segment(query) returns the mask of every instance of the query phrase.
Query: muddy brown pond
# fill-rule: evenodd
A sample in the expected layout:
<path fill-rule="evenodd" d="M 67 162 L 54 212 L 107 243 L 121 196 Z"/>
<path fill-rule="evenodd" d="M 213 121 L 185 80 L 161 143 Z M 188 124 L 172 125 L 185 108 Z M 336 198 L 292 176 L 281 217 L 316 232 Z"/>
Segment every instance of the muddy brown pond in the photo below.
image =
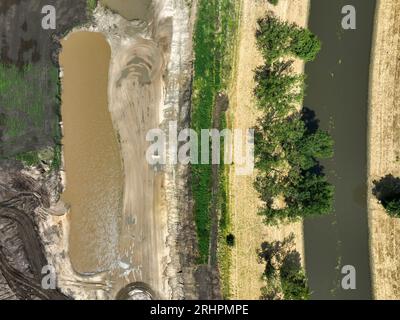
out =
<path fill-rule="evenodd" d="M 113 11 L 116 12 L 128 20 L 140 20 L 147 21 L 151 17 L 152 11 L 152 0 L 101 0 L 101 3 L 106 6 Z"/>
<path fill-rule="evenodd" d="M 62 109 L 64 154 L 66 177 L 66 189 L 62 196 L 63 201 L 70 205 L 70 255 L 74 268 L 79 272 L 94 272 L 108 269 L 116 258 L 118 239 L 118 229 L 122 198 L 123 174 L 118 142 L 108 108 L 108 99 L 107 95 L 108 77 L 111 50 L 104 36 L 100 33 L 88 32 L 75 32 L 62 41 L 62 51 L 60 55 L 60 63 L 63 71 L 62 90 Z"/>

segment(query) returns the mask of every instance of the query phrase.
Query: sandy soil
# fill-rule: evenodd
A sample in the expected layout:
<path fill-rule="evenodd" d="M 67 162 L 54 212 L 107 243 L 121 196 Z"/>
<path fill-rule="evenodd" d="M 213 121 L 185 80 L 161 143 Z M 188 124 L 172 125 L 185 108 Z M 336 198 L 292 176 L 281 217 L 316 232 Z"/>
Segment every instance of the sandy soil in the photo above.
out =
<path fill-rule="evenodd" d="M 230 176 L 230 202 L 233 231 L 236 237 L 236 244 L 232 256 L 231 279 L 232 299 L 258 299 L 260 295 L 260 289 L 263 285 L 261 278 L 264 266 L 258 263 L 256 251 L 264 241 L 282 240 L 291 233 L 295 233 L 296 248 L 304 258 L 303 231 L 302 222 L 276 227 L 268 227 L 263 225 L 261 217 L 256 214 L 259 201 L 257 194 L 253 187 L 254 176 L 236 176 L 233 167 Z M 258 18 L 264 16 L 267 10 L 271 10 L 280 18 L 305 26 L 308 22 L 309 0 L 280 0 L 279 5 L 275 7 L 263 1 L 258 2 L 243 0 L 242 5 L 240 35 L 240 45 L 237 56 L 235 81 L 232 86 L 230 94 L 232 124 L 234 128 L 246 129 L 254 127 L 257 117 L 257 112 L 252 92 L 254 87 L 253 70 L 263 63 L 262 58 L 256 47 L 255 40 L 256 23 Z M 297 62 L 295 68 L 295 72 L 302 72 L 304 68 L 303 63 Z"/>
<path fill-rule="evenodd" d="M 369 124 L 369 132 L 368 137 L 369 151 L 368 155 L 369 187 L 372 188 L 372 181 L 377 180 L 389 173 L 399 177 L 400 173 L 399 157 L 400 153 L 400 0 L 386 0 L 378 2 L 375 25 L 374 46 L 372 57 L 371 74 Z M 371 262 L 373 279 L 374 297 L 378 299 L 400 299 L 400 241 L 397 237 L 400 233 L 400 219 L 390 218 L 374 197 L 369 192 L 369 217 Z"/>
<path fill-rule="evenodd" d="M 165 220 L 159 207 L 159 198 L 161 183 L 161 175 L 156 174 L 146 160 L 145 155 L 148 145 L 145 139 L 148 130 L 159 127 L 158 110 L 161 100 L 161 79 L 163 71 L 163 60 L 162 53 L 154 42 L 149 40 L 139 39 L 139 41 L 117 49 L 112 64 L 110 71 L 111 76 L 109 85 L 110 107 L 120 138 L 124 165 L 125 179 L 122 228 L 120 232 L 120 260 L 133 268 L 132 276 L 126 278 L 127 282 L 142 281 L 148 284 L 157 291 L 162 288 L 161 279 L 162 270 L 158 270 L 162 265 L 158 251 L 163 249 L 163 236 L 162 232 L 165 228 Z M 134 63 L 130 63 L 134 57 L 144 59 L 149 66 L 150 73 L 145 75 L 139 72 L 136 76 Z M 140 83 L 142 77 L 147 78 L 148 83 Z"/>

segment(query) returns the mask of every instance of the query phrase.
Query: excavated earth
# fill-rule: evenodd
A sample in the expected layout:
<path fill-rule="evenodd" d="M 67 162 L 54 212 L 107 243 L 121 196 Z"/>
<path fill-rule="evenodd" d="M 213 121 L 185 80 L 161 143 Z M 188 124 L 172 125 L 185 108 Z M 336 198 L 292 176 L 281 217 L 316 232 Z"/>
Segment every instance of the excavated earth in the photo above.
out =
<path fill-rule="evenodd" d="M 29 125 L 18 136 L 10 137 L 4 134 L 5 128 L 0 120 L 0 299 L 64 299 L 69 298 L 58 290 L 44 290 L 41 285 L 42 268 L 48 264 L 48 260 L 38 226 L 45 218 L 37 212 L 50 207 L 50 202 L 56 198 L 60 188 L 60 180 L 58 174 L 49 170 L 48 164 L 43 163 L 37 168 L 35 177 L 19 163 L 8 158 L 17 153 L 47 148 L 54 145 L 53 130 L 57 123 L 57 107 L 53 100 L 43 101 L 45 112 L 44 125 L 39 128 Z M 0 63 L 9 66 L 16 66 L 21 70 L 28 65 L 34 65 L 46 70 L 57 67 L 57 58 L 60 47 L 57 39 L 74 26 L 87 21 L 85 0 L 2 0 L 0 4 Z M 56 8 L 57 18 L 57 30 L 43 30 L 41 26 L 42 14 L 42 7 L 49 4 Z M 13 102 L 0 100 L 0 114 L 2 119 L 6 118 L 14 107 Z M 41 82 L 43 90 L 56 91 L 58 84 L 47 80 L 45 70 L 43 79 L 33 79 Z M 23 120 L 28 114 L 18 114 Z"/>

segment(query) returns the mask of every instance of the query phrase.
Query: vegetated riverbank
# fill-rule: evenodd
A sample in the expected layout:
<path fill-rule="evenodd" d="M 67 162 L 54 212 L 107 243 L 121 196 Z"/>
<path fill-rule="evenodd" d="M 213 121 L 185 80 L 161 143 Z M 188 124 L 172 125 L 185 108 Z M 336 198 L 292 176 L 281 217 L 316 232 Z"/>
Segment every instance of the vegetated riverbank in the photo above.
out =
<path fill-rule="evenodd" d="M 262 112 L 255 127 L 255 165 L 257 176 L 254 185 L 260 198 L 259 214 L 264 217 L 264 224 L 273 225 L 298 221 L 305 218 L 326 215 L 332 211 L 333 205 L 334 188 L 328 181 L 320 162 L 333 156 L 333 140 L 329 133 L 319 128 L 315 113 L 302 105 L 305 93 L 305 75 L 293 73 L 293 59 L 298 58 L 305 62 L 314 61 L 321 48 L 320 40 L 307 29 L 278 19 L 270 14 L 266 16 L 258 21 L 257 46 L 263 55 L 264 63 L 255 70 L 256 86 L 254 90 L 257 108 Z M 262 257 L 268 263 L 263 276 L 267 284 L 262 291 L 262 299 L 274 299 L 282 297 L 286 299 L 308 299 L 310 294 L 305 273 L 301 266 L 298 252 L 289 250 L 288 257 L 282 258 L 282 263 L 275 263 L 283 253 L 278 254 L 278 259 L 272 249 L 264 249 L 281 245 L 271 243 L 262 243 Z M 284 263 L 288 259 L 292 260 L 292 264 Z M 285 239 L 283 243 L 293 242 Z M 286 247 L 282 244 L 282 251 Z"/>
<path fill-rule="evenodd" d="M 235 236 L 235 245 L 232 250 L 232 262 L 230 268 L 231 280 L 231 291 L 233 299 L 260 299 L 261 289 L 265 284 L 261 278 L 266 266 L 258 262 L 257 252 L 263 242 L 283 241 L 293 233 L 295 235 L 294 248 L 300 255 L 302 262 L 304 262 L 303 247 L 303 238 L 302 223 L 298 222 L 276 226 L 267 226 L 263 224 L 262 219 L 258 214 L 260 203 L 258 196 L 253 184 L 256 177 L 256 172 L 250 176 L 237 176 L 233 165 L 229 177 L 229 203 L 232 232 Z M 255 86 L 254 75 L 254 70 L 263 63 L 262 56 L 256 46 L 256 40 L 257 20 L 264 17 L 269 9 L 279 18 L 286 21 L 294 22 L 303 27 L 307 25 L 309 6 L 309 1 L 290 1 L 280 0 L 278 6 L 273 6 L 264 2 L 257 2 L 243 1 L 242 5 L 239 38 L 239 46 L 237 58 L 235 65 L 234 82 L 229 93 L 230 102 L 229 119 L 232 127 L 242 129 L 253 128 L 260 114 L 256 107 L 253 90 Z M 294 65 L 294 72 L 302 73 L 304 69 L 304 63 L 297 59 Z"/>
<path fill-rule="evenodd" d="M 373 181 L 380 179 L 388 174 L 400 175 L 400 83 L 400 2 L 396 0 L 379 0 L 377 4 L 375 19 L 372 59 L 371 64 L 368 127 L 368 199 L 371 265 L 373 284 L 373 294 L 375 299 L 400 299 L 400 264 L 399 260 L 400 252 L 400 244 L 398 238 L 400 231 L 400 220 L 387 215 L 383 207 L 372 194 Z"/>

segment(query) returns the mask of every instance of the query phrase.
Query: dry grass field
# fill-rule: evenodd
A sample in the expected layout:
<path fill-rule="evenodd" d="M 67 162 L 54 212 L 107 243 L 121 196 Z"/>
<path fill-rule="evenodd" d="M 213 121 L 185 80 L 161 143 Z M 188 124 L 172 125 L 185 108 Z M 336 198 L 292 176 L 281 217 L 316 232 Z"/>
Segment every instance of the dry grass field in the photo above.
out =
<path fill-rule="evenodd" d="M 373 182 L 388 174 L 400 176 L 400 0 L 379 0 L 378 4 L 375 25 L 374 46 L 372 58 L 370 95 L 369 128 L 368 140 L 369 146 L 368 164 L 370 190 Z M 369 216 L 371 263 L 373 279 L 374 299 L 400 299 L 400 240 L 397 239 L 400 233 L 400 220 L 389 217 L 373 195 L 369 192 Z"/>

